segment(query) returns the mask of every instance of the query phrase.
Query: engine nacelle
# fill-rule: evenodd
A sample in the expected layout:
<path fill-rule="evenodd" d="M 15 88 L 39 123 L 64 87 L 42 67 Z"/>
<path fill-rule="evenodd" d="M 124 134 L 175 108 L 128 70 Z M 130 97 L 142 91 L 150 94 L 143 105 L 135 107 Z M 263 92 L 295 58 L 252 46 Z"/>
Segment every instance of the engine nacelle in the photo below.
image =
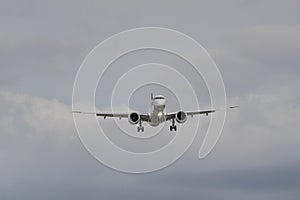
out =
<path fill-rule="evenodd" d="M 184 111 L 180 111 L 176 113 L 176 121 L 181 124 L 187 121 L 187 115 Z"/>
<path fill-rule="evenodd" d="M 137 124 L 140 120 L 140 115 L 138 113 L 134 112 L 133 112 L 129 114 L 128 119 L 129 123 L 133 125 Z"/>

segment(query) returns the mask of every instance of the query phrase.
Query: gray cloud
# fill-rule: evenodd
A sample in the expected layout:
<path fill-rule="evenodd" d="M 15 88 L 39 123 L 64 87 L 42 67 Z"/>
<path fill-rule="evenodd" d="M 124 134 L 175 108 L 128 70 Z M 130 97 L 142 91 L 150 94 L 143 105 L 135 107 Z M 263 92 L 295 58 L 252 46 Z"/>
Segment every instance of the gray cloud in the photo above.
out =
<path fill-rule="evenodd" d="M 213 172 L 201 173 L 187 173 L 172 173 L 164 175 L 164 179 L 157 181 L 156 179 L 149 177 L 148 183 L 152 183 L 154 185 L 158 184 L 161 187 L 176 187 L 181 188 L 185 187 L 193 189 L 206 190 L 213 190 L 217 188 L 220 191 L 225 192 L 229 190 L 238 191 L 246 191 L 256 193 L 263 193 L 272 192 L 276 193 L 287 192 L 299 192 L 298 190 L 300 186 L 299 183 L 299 165 L 292 163 L 290 164 L 285 164 L 277 166 L 271 166 L 257 168 L 247 169 L 247 168 L 236 170 L 217 170 Z"/>
<path fill-rule="evenodd" d="M 264 194 L 273 194 L 283 193 L 293 199 L 294 195 L 298 190 L 299 181 L 297 177 L 299 162 L 298 155 L 299 149 L 298 144 L 299 136 L 293 132 L 298 129 L 293 112 L 298 114 L 299 110 L 287 110 L 285 114 L 278 105 L 284 104 L 284 100 L 270 100 L 270 97 L 260 96 L 248 98 L 244 103 L 241 111 L 229 114 L 229 124 L 224 130 L 224 135 L 211 156 L 204 160 L 200 161 L 196 159 L 199 142 L 198 140 L 189 152 L 173 166 L 159 172 L 138 176 L 122 174 L 109 169 L 94 161 L 78 141 L 69 112 L 70 107 L 55 100 L 48 100 L 38 97 L 1 92 L 1 126 L 3 130 L 1 144 L 2 182 L 0 183 L 2 190 L 2 196 L 9 199 L 54 198 L 63 199 L 67 198 L 80 199 L 87 195 L 93 199 L 106 198 L 117 199 L 121 197 L 128 198 L 140 198 L 145 195 L 149 198 L 173 198 L 178 197 L 195 199 L 200 195 L 209 198 L 219 198 L 223 196 L 229 199 L 233 197 L 238 198 L 245 195 L 249 198 Z M 277 123 L 279 114 L 284 114 L 286 122 Z M 274 114 L 268 113 L 269 107 L 277 108 Z M 257 108 L 253 116 L 247 109 Z M 157 194 L 152 194 L 152 190 L 156 190 Z M 18 189 L 18 193 L 14 193 L 14 189 Z M 262 118 L 253 118 L 258 115 Z M 281 130 L 285 131 L 283 136 Z M 276 129 L 271 128 L 276 125 Z"/>

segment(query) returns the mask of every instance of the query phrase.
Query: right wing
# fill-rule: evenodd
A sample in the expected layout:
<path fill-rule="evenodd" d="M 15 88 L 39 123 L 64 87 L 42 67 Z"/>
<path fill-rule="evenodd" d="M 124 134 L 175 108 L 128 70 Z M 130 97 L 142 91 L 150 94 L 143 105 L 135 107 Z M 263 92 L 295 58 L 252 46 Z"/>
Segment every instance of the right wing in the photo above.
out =
<path fill-rule="evenodd" d="M 208 110 L 192 111 L 188 111 L 186 112 L 187 116 L 189 116 L 193 117 L 195 115 L 199 115 L 204 114 L 209 115 L 207 114 L 212 113 L 216 111 L 215 109 L 211 109 L 213 110 Z M 177 112 L 172 112 L 174 113 L 167 113 L 166 116 L 166 121 L 170 120 L 175 119 Z"/>
<path fill-rule="evenodd" d="M 216 109 L 211 109 L 213 110 L 208 110 L 194 111 L 189 111 L 188 110 L 187 115 L 193 117 L 195 115 L 199 115 L 203 114 L 208 115 L 210 113 L 216 112 Z"/>
<path fill-rule="evenodd" d="M 190 111 L 186 111 L 186 115 L 189 116 L 193 117 L 195 115 L 200 115 L 204 114 L 207 115 L 211 113 L 213 113 L 217 111 L 217 109 L 209 109 L 211 110 L 206 110 Z M 173 112 L 171 113 L 167 113 L 166 116 L 166 121 L 175 119 L 176 117 L 177 112 Z M 231 107 L 227 107 L 230 109 L 236 108 L 240 106 L 229 106 Z"/>
<path fill-rule="evenodd" d="M 88 112 L 76 111 L 72 111 L 72 113 L 87 114 L 93 114 L 97 116 L 102 117 L 105 119 L 108 117 L 115 117 L 120 119 L 124 118 L 128 118 L 129 114 L 127 113 L 108 113 L 92 112 Z M 149 115 L 145 114 L 139 114 L 142 121 L 149 121 Z"/>

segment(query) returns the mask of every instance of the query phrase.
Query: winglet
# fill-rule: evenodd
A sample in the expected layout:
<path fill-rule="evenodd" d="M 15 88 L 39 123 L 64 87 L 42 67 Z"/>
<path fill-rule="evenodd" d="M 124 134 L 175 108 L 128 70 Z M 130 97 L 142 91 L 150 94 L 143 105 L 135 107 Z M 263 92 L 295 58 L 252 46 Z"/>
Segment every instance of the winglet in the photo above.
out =
<path fill-rule="evenodd" d="M 80 111 L 72 111 L 72 113 L 83 113 Z"/>
<path fill-rule="evenodd" d="M 97 114 L 94 112 L 88 112 L 76 111 L 72 111 L 72 113 L 83 114 Z"/>

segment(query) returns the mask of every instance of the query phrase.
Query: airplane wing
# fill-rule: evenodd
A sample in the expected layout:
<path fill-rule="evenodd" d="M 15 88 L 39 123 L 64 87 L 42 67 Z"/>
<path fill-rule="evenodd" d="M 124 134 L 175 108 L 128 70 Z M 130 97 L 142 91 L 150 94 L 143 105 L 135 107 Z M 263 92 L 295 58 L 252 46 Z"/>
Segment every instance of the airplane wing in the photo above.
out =
<path fill-rule="evenodd" d="M 129 114 L 127 113 L 108 113 L 92 112 L 88 112 L 76 111 L 72 111 L 72 113 L 85 114 L 93 114 L 99 117 L 103 117 L 105 119 L 108 117 L 115 117 L 120 119 L 124 118 L 128 118 Z M 149 115 L 147 114 L 139 114 L 142 121 L 149 121 Z"/>
<path fill-rule="evenodd" d="M 194 117 L 192 116 L 196 115 L 200 115 L 203 114 L 208 115 L 210 113 L 216 112 L 216 109 L 211 109 L 213 110 L 209 110 L 195 111 L 190 111 L 186 112 L 188 116 Z"/>
<path fill-rule="evenodd" d="M 204 114 L 207 115 L 211 113 L 213 113 L 217 111 L 217 109 L 212 109 L 208 110 L 204 110 L 194 111 L 189 111 L 185 112 L 187 116 L 189 116 L 193 117 L 195 115 L 200 115 Z M 171 120 L 176 118 L 176 116 L 177 112 L 172 112 L 174 113 L 168 113 L 164 116 L 166 116 L 166 121 Z M 240 106 L 232 106 L 228 107 L 228 109 L 233 109 L 238 107 Z"/>
<path fill-rule="evenodd" d="M 216 111 L 215 109 L 211 109 L 213 110 L 208 110 L 192 111 L 188 111 L 186 112 L 187 116 L 189 116 L 193 117 L 195 115 L 199 115 L 204 114 L 209 115 L 207 114 L 212 113 Z M 166 116 L 166 121 L 171 120 L 176 118 L 176 116 L 177 112 L 171 112 L 173 113 L 168 113 L 164 116 Z"/>

